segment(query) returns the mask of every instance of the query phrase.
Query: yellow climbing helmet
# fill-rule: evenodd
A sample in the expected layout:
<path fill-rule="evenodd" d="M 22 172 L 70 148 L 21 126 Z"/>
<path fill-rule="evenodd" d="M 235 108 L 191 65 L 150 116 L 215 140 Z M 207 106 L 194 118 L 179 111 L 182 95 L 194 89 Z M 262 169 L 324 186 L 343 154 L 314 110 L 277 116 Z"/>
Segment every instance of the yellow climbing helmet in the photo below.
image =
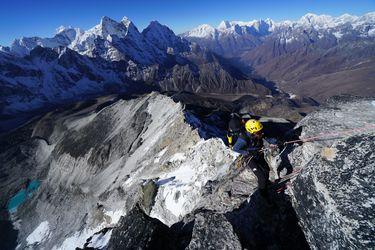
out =
<path fill-rule="evenodd" d="M 263 129 L 263 125 L 257 120 L 253 119 L 248 120 L 245 124 L 245 126 L 246 130 L 252 134 L 253 134 L 262 130 Z"/>

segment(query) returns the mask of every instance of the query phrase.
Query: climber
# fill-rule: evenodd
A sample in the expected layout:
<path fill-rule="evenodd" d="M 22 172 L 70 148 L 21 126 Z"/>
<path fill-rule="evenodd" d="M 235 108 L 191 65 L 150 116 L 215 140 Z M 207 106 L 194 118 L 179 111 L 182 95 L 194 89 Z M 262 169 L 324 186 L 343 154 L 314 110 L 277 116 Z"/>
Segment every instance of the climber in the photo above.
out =
<path fill-rule="evenodd" d="M 240 135 L 240 134 L 244 133 L 244 123 L 242 119 L 239 114 L 235 113 L 231 113 L 230 118 L 231 118 L 228 125 L 228 134 L 227 132 L 228 145 L 232 148 L 235 143 Z"/>
<path fill-rule="evenodd" d="M 251 169 L 256 176 L 258 180 L 258 185 L 260 194 L 268 200 L 267 183 L 268 185 L 269 173 L 270 169 L 267 163 L 264 158 L 264 154 L 262 150 L 263 146 L 263 125 L 259 121 L 254 119 L 249 119 L 245 124 L 245 129 L 244 133 L 241 133 L 233 147 L 233 150 L 239 153 L 245 157 L 250 157 L 247 167 L 251 168 Z"/>

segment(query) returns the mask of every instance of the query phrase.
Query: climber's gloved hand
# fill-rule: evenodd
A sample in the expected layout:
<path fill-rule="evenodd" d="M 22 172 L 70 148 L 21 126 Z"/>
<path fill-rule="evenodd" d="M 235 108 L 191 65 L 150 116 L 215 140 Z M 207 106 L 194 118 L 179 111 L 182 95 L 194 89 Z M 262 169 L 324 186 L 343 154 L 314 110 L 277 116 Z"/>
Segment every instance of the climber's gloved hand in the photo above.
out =
<path fill-rule="evenodd" d="M 272 149 L 276 149 L 280 146 L 277 144 L 269 144 L 269 147 Z"/>
<path fill-rule="evenodd" d="M 263 150 L 263 149 L 256 147 L 251 147 L 253 148 L 249 148 L 247 149 L 248 155 L 252 156 L 250 155 L 255 155 L 259 153 L 259 152 Z"/>

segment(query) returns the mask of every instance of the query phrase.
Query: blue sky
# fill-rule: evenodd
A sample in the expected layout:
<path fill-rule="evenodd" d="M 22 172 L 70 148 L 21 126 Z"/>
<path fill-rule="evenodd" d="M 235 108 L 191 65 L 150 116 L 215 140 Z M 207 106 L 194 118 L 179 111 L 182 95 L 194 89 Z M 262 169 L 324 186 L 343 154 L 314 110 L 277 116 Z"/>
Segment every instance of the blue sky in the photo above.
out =
<path fill-rule="evenodd" d="M 141 31 L 150 21 L 155 20 L 167 25 L 177 33 L 183 32 L 203 23 L 207 23 L 216 26 L 222 20 L 240 20 L 244 21 L 269 17 L 277 21 L 288 19 L 295 20 L 308 12 L 337 16 L 346 13 L 357 15 L 361 15 L 368 12 L 375 11 L 375 0 L 275 0 L 271 1 L 263 0 L 228 0 L 224 1 L 216 0 L 134 0 L 130 1 L 126 0 L 118 1 L 107 0 L 103 1 L 93 0 L 66 0 L 62 1 L 46 0 L 0 0 L 0 45 L 9 45 L 13 39 L 23 36 L 34 36 L 51 37 L 55 33 L 55 29 L 61 25 L 77 27 L 87 29 L 97 24 L 102 16 L 106 15 L 116 20 L 120 20 L 124 16 L 128 16 Z"/>

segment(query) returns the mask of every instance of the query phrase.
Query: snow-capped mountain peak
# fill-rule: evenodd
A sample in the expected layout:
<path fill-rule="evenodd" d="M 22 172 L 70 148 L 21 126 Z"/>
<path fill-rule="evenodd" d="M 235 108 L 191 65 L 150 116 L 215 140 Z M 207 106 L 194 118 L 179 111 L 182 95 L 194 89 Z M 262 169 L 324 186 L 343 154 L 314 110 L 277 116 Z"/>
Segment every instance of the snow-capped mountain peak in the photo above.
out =
<path fill-rule="evenodd" d="M 220 30 L 224 30 L 232 27 L 231 23 L 229 21 L 225 21 L 223 20 L 218 26 L 217 28 Z"/>
<path fill-rule="evenodd" d="M 84 32 L 84 34 L 77 40 L 84 40 L 88 38 L 89 37 L 96 37 L 96 36 L 100 37 L 104 39 L 109 39 L 110 36 L 116 36 L 119 38 L 123 38 L 127 35 L 129 30 L 135 30 L 137 33 L 138 31 L 133 24 L 128 18 L 124 17 L 121 21 L 122 22 L 118 22 L 104 15 L 101 19 L 100 23 L 92 28 Z"/>
<path fill-rule="evenodd" d="M 121 23 L 122 23 L 127 27 L 132 24 L 132 21 L 126 16 L 125 16 L 121 19 Z"/>
<path fill-rule="evenodd" d="M 149 25 L 142 31 L 142 34 L 146 36 L 146 40 L 148 35 L 149 36 L 152 33 L 153 36 L 161 38 L 166 38 L 168 37 L 174 39 L 176 36 L 172 30 L 168 27 L 159 23 L 158 21 L 151 21 Z"/>
<path fill-rule="evenodd" d="M 67 27 L 66 27 L 62 25 L 60 26 L 56 29 L 56 34 L 58 34 L 63 32 L 68 29 L 72 29 L 72 27 L 71 26 Z"/>
<path fill-rule="evenodd" d="M 189 31 L 182 34 L 182 36 L 191 41 L 195 42 L 220 54 L 232 56 L 236 53 L 242 53 L 241 51 L 253 49 L 268 39 L 276 39 L 284 44 L 292 44 L 295 46 L 297 41 L 302 47 L 304 43 L 315 42 L 321 40 L 333 45 L 339 42 L 355 38 L 370 38 L 375 37 L 375 12 L 371 12 L 359 17 L 347 14 L 336 17 L 311 13 L 307 13 L 298 20 L 294 21 L 283 21 L 275 22 L 271 19 L 246 21 L 222 21 L 216 29 L 208 25 L 201 25 Z"/>
<path fill-rule="evenodd" d="M 120 38 L 122 38 L 126 36 L 127 32 L 127 27 L 121 23 L 119 23 L 112 19 L 106 16 L 103 16 L 101 20 L 100 24 L 94 27 L 92 30 L 93 33 L 102 37 L 105 38 L 109 35 L 116 35 Z"/>
<path fill-rule="evenodd" d="M 5 46 L 1 46 L 0 44 L 0 52 L 6 53 L 10 53 L 10 48 Z"/>
<path fill-rule="evenodd" d="M 82 35 L 83 33 L 83 31 L 82 30 L 78 28 L 74 28 L 70 26 L 67 27 L 61 26 L 60 27 L 56 29 L 56 32 L 55 39 L 67 39 L 67 41 L 62 43 L 61 45 L 64 46 L 66 46 L 66 44 L 70 44 L 76 37 Z"/>
<path fill-rule="evenodd" d="M 159 54 L 163 54 L 166 52 L 172 54 L 189 50 L 188 42 L 184 40 L 180 37 L 175 35 L 175 33 L 168 27 L 159 23 L 158 21 L 151 21 L 149 25 L 141 32 L 147 42 L 149 43 L 151 47 L 156 47 L 157 53 Z"/>
<path fill-rule="evenodd" d="M 336 23 L 340 25 L 341 24 L 343 24 L 353 22 L 357 20 L 359 18 L 356 16 L 354 16 L 346 13 L 336 18 Z"/>
<path fill-rule="evenodd" d="M 318 29 L 320 28 L 324 28 L 335 27 L 336 25 L 335 21 L 333 17 L 328 15 L 319 15 L 311 13 L 307 13 L 306 15 L 302 16 L 298 23 L 305 26 L 310 26 Z"/>
<path fill-rule="evenodd" d="M 174 31 L 172 31 L 166 26 L 159 23 L 158 21 L 154 20 L 153 22 L 152 20 L 146 29 L 149 28 L 151 29 L 162 30 L 173 32 Z"/>
<path fill-rule="evenodd" d="M 183 34 L 183 36 L 190 37 L 204 38 L 205 37 L 213 37 L 215 33 L 216 29 L 210 25 L 208 24 L 203 24 Z"/>
<path fill-rule="evenodd" d="M 31 50 L 38 46 L 45 47 L 53 48 L 61 46 L 69 46 L 72 42 L 74 40 L 83 33 L 80 29 L 75 29 L 71 27 L 66 28 L 66 27 L 61 26 L 55 31 L 57 31 L 56 35 L 52 38 L 30 37 L 22 37 L 19 39 L 15 39 L 8 50 L 12 53 L 19 56 L 24 56 L 29 54 Z"/>
<path fill-rule="evenodd" d="M 370 12 L 363 15 L 362 18 L 370 21 L 374 21 L 375 19 L 375 10 L 374 12 Z"/>
<path fill-rule="evenodd" d="M 116 21 L 107 16 L 102 16 L 100 23 L 100 25 L 112 25 L 110 24 L 114 25 L 118 24 Z"/>
<path fill-rule="evenodd" d="M 91 57 L 95 57 L 99 56 L 107 59 L 116 61 L 125 59 L 128 55 L 131 58 L 136 58 L 144 62 L 148 61 L 149 55 L 143 55 L 143 60 L 141 55 L 144 48 L 144 42 L 142 36 L 131 20 L 125 17 L 119 22 L 116 21 L 108 17 L 104 16 L 101 20 L 99 24 L 86 31 L 72 42 L 69 47 L 74 50 L 80 53 Z M 124 46 L 125 41 L 121 40 L 126 38 L 129 43 L 128 46 Z"/>
<path fill-rule="evenodd" d="M 307 13 L 301 17 L 300 20 L 307 20 L 307 22 L 310 22 L 315 19 L 319 17 L 317 14 L 313 13 Z"/>
<path fill-rule="evenodd" d="M 276 23 L 270 19 L 264 20 L 240 21 L 223 21 L 215 28 L 207 24 L 203 24 L 181 35 L 185 37 L 206 38 L 216 38 L 217 36 L 236 35 L 236 36 L 240 35 L 249 34 L 256 35 L 257 33 L 262 35 L 266 35 L 273 31 L 275 27 Z"/>
<path fill-rule="evenodd" d="M 154 39 L 159 39 L 157 38 L 166 39 L 167 37 L 171 37 L 175 36 L 174 32 L 171 30 L 166 26 L 161 24 L 157 21 L 151 21 L 149 25 L 142 31 L 142 33 L 148 41 L 151 37 Z"/>
<path fill-rule="evenodd" d="M 299 27 L 318 30 L 325 30 L 330 31 L 330 29 L 341 29 L 340 26 L 350 24 L 354 30 L 355 29 L 361 33 L 361 36 L 371 36 L 372 32 L 367 32 L 373 29 L 375 21 L 375 12 L 371 12 L 359 17 L 347 14 L 344 14 L 338 17 L 334 17 L 327 15 L 319 15 L 312 13 L 308 13 L 303 16 L 297 21 L 291 21 L 287 20 L 285 21 L 275 22 L 271 19 L 247 21 L 222 21 L 216 29 L 208 25 L 201 25 L 188 32 L 186 32 L 181 36 L 195 38 L 216 38 L 211 34 L 216 34 L 219 36 L 236 35 L 253 34 L 263 36 L 269 35 L 269 34 L 274 32 L 276 28 L 281 29 L 297 28 Z M 331 32 L 342 33 L 341 31 L 333 30 Z M 343 26 L 343 30 L 347 32 L 349 31 Z"/>
<path fill-rule="evenodd" d="M 132 34 L 136 33 L 138 34 L 140 33 L 136 26 L 134 24 L 128 17 L 124 16 L 121 21 L 121 25 L 122 23 L 127 29 L 127 34 Z"/>

